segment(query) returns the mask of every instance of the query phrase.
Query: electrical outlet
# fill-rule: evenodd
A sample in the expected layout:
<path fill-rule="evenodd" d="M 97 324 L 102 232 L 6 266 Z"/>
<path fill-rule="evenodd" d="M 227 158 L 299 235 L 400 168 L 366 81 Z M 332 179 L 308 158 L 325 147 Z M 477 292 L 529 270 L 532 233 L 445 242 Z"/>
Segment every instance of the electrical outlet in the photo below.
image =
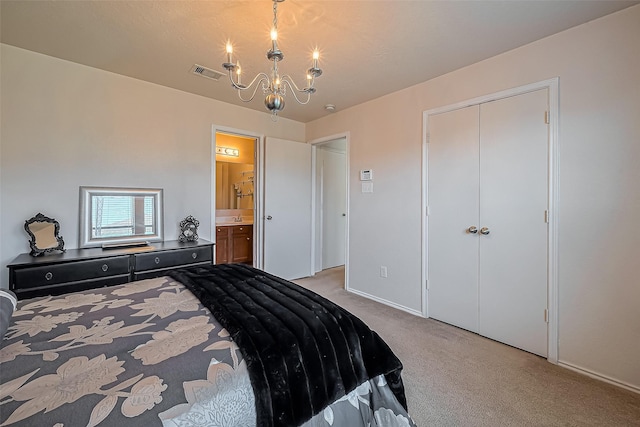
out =
<path fill-rule="evenodd" d="M 381 266 L 380 269 L 380 277 L 385 278 L 389 277 L 388 276 L 387 273 L 387 267 L 385 266 Z"/>

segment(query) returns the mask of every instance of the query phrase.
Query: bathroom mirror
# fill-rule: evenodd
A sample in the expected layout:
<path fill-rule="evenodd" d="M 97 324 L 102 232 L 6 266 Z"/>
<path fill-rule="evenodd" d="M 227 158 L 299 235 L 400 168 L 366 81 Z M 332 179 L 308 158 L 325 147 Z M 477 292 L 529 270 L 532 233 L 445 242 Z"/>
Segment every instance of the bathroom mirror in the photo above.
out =
<path fill-rule="evenodd" d="M 216 209 L 254 209 L 254 164 L 237 163 L 218 161 L 216 163 Z"/>
<path fill-rule="evenodd" d="M 29 242 L 31 250 L 30 254 L 33 256 L 38 256 L 55 251 L 65 251 L 63 238 L 59 234 L 60 225 L 57 221 L 42 214 L 38 213 L 37 215 L 25 221 L 24 227 L 30 238 Z"/>
<path fill-rule="evenodd" d="M 163 189 L 98 187 L 92 187 L 82 186 L 80 190 L 80 247 L 113 247 L 143 244 L 149 242 L 163 240 Z"/>

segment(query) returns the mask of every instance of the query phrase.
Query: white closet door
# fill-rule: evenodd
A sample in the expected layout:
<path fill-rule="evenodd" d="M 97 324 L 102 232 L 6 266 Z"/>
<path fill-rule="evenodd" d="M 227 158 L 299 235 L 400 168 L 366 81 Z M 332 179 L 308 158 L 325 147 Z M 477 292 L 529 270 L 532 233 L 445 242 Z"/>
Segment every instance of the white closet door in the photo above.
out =
<path fill-rule="evenodd" d="M 430 317 L 476 332 L 478 331 L 478 236 L 467 231 L 472 226 L 479 228 L 478 218 L 479 204 L 478 198 L 479 152 L 478 130 L 479 106 L 465 108 L 435 115 L 429 117 L 428 170 L 428 312 Z"/>
<path fill-rule="evenodd" d="M 266 139 L 264 169 L 264 270 L 287 280 L 311 276 L 311 146 L 307 144 L 273 138 Z"/>
<path fill-rule="evenodd" d="M 547 173 L 548 133 L 544 118 L 548 104 L 547 89 L 482 104 L 480 110 L 480 227 L 488 227 L 490 234 L 480 235 L 479 304 L 479 332 L 483 335 L 542 356 L 547 356 L 547 325 L 544 315 L 547 304 L 547 224 L 544 219 L 547 206 Z"/>

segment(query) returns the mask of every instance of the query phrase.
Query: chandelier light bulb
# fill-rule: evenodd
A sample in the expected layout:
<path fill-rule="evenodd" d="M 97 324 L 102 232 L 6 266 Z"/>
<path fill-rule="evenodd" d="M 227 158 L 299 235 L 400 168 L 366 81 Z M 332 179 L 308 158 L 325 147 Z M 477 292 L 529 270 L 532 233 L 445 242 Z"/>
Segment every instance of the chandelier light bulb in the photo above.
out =
<path fill-rule="evenodd" d="M 231 42 L 227 42 L 226 46 L 227 58 L 227 63 L 231 64 L 232 62 L 232 55 L 233 49 L 231 44 L 229 43 Z"/>

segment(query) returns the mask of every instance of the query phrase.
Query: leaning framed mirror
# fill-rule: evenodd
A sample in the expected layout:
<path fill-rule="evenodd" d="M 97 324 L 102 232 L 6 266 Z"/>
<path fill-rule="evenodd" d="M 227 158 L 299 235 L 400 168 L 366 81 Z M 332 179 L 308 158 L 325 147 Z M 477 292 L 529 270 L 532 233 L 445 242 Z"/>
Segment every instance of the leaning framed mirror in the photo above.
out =
<path fill-rule="evenodd" d="M 80 247 L 84 248 L 100 246 L 104 248 L 139 245 L 150 242 L 163 240 L 163 189 L 142 188 L 94 187 L 82 186 L 80 190 Z"/>
<path fill-rule="evenodd" d="M 24 227 L 30 238 L 29 242 L 31 250 L 30 254 L 33 256 L 40 256 L 53 251 L 65 251 L 63 238 L 59 235 L 60 227 L 59 223 L 54 219 L 48 217 L 39 212 L 37 215 L 25 221 Z"/>

